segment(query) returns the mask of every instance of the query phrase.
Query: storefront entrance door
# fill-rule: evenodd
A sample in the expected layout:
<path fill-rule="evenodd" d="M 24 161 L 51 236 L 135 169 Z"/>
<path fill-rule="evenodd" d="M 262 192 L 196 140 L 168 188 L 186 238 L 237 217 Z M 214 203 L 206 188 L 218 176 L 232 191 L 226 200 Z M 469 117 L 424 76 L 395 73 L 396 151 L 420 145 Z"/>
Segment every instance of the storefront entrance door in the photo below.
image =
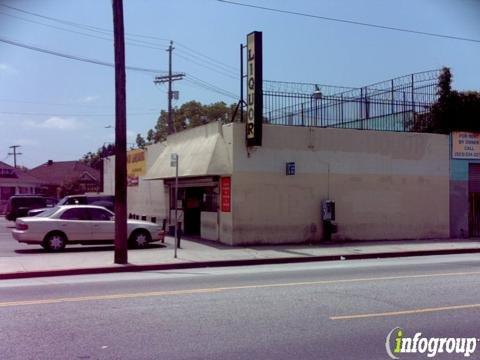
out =
<path fill-rule="evenodd" d="M 469 237 L 480 237 L 480 164 L 469 164 L 469 184 L 468 188 L 469 194 L 469 223 L 468 221 L 469 229 Z"/>
<path fill-rule="evenodd" d="M 184 230 L 186 235 L 196 236 L 200 236 L 200 220 L 202 200 L 204 193 L 204 189 L 192 187 L 193 188 L 186 188 L 184 208 Z"/>

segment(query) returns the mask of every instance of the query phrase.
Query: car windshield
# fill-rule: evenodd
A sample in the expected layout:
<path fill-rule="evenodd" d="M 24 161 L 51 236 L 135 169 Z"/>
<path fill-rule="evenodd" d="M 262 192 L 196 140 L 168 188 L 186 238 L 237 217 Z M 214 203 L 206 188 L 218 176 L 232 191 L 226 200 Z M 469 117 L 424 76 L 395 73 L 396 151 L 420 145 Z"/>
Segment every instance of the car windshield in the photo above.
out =
<path fill-rule="evenodd" d="M 62 205 L 66 205 L 68 200 L 68 197 L 65 197 L 61 199 L 57 204 L 58 206 Z"/>
<path fill-rule="evenodd" d="M 39 217 L 48 217 L 54 214 L 59 208 L 57 207 L 54 207 L 47 209 L 43 211 L 36 215 L 34 216 Z"/>

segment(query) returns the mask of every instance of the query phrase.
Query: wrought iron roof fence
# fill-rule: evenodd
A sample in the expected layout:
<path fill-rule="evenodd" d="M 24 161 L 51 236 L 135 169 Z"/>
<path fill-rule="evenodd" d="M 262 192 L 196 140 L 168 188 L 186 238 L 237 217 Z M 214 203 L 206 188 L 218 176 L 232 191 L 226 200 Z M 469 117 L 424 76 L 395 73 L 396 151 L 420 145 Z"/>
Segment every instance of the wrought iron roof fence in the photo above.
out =
<path fill-rule="evenodd" d="M 264 99 L 264 123 L 283 125 L 349 128 L 390 131 L 414 131 L 416 121 L 425 121 L 425 115 L 419 116 L 428 112 L 437 99 L 438 77 L 440 70 L 434 70 L 400 77 L 359 88 L 352 88 L 303 83 L 293 83 L 270 81 L 264 81 L 263 95 Z"/>

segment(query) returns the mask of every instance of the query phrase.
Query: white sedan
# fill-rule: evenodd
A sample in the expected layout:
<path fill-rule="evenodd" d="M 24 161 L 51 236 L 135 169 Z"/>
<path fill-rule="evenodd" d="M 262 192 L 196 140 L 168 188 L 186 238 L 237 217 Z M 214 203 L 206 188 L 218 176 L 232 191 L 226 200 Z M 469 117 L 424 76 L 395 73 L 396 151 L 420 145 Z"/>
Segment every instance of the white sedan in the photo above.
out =
<path fill-rule="evenodd" d="M 16 228 L 12 230 L 13 237 L 19 242 L 29 244 L 37 244 L 50 251 L 61 251 L 67 244 L 100 244 L 106 241 L 113 241 L 115 232 L 114 213 L 103 207 L 91 205 L 66 205 L 51 208 L 34 217 L 17 218 L 16 223 Z M 135 220 L 127 220 L 128 244 L 132 247 L 144 247 L 150 242 L 164 240 L 164 231 L 160 225 L 150 222 Z"/>

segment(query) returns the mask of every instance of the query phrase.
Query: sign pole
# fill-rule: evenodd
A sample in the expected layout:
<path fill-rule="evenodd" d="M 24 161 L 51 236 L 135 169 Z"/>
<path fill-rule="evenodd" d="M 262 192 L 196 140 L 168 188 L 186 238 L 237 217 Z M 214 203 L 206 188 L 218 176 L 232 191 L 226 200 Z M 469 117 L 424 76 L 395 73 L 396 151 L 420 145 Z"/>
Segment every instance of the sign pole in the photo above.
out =
<path fill-rule="evenodd" d="M 178 236 L 178 202 L 178 171 L 179 159 L 178 154 L 172 152 L 171 157 L 171 166 L 175 166 L 176 170 L 175 177 L 175 182 L 174 203 L 175 208 L 174 213 L 174 230 L 175 228 L 174 235 L 174 258 L 177 258 Z"/>

